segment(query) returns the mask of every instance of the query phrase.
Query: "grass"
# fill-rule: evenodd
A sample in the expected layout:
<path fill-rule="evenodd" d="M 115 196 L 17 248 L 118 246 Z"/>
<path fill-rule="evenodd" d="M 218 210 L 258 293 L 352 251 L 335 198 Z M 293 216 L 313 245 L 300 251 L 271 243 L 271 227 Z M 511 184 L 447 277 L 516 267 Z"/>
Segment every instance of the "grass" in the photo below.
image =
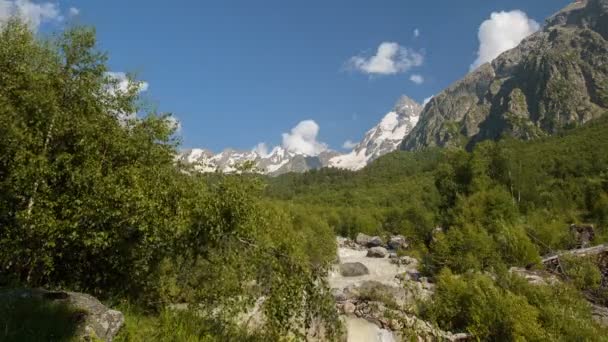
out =
<path fill-rule="evenodd" d="M 233 325 L 219 322 L 201 316 L 192 311 L 186 310 L 164 310 L 159 313 L 147 313 L 135 306 L 124 304 L 117 308 L 125 315 L 125 325 L 114 340 L 116 342 L 146 342 L 150 341 L 171 342 L 232 342 L 259 342 L 273 340 L 257 334 L 249 334 L 243 330 Z"/>
<path fill-rule="evenodd" d="M 84 314 L 65 304 L 46 301 L 34 298 L 15 298 L 7 296 L 0 296 L 0 341 L 7 342 L 33 342 L 76 341 L 76 336 L 79 325 L 84 318 Z"/>

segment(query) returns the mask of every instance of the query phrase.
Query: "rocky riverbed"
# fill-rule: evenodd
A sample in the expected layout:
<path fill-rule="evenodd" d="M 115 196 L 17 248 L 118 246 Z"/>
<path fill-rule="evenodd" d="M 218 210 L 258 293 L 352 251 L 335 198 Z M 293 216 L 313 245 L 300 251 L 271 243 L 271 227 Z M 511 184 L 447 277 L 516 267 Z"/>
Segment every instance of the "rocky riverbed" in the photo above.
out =
<path fill-rule="evenodd" d="M 415 307 L 417 301 L 427 299 L 433 294 L 434 285 L 418 273 L 419 261 L 407 256 L 398 256 L 397 251 L 408 249 L 407 240 L 401 236 L 394 236 L 386 241 L 379 237 L 370 237 L 360 233 L 355 240 L 338 237 L 338 262 L 330 273 L 328 281 L 336 300 L 336 305 L 341 314 L 347 331 L 346 338 L 348 342 L 393 342 L 415 337 L 420 341 L 434 341 L 439 340 L 456 341 L 468 339 L 469 335 L 444 332 L 417 317 Z"/>

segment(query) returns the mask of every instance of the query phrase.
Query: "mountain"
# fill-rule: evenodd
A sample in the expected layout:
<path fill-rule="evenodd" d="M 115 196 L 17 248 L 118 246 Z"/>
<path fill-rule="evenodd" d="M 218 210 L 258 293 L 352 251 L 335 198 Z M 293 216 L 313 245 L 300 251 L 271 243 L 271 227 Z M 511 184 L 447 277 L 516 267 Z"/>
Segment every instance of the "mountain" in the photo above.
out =
<path fill-rule="evenodd" d="M 329 150 L 315 156 L 311 156 L 286 150 L 286 149 L 277 145 L 269 154 L 264 155 L 256 151 L 240 151 L 232 149 L 227 149 L 218 154 L 214 154 L 210 151 L 203 149 L 192 149 L 183 151 L 178 157 L 181 162 L 192 164 L 199 172 L 210 172 L 221 171 L 227 173 L 236 172 L 239 165 L 248 162 L 253 163 L 259 172 L 273 176 L 291 172 L 304 172 L 309 170 L 330 167 L 357 170 L 364 167 L 374 160 L 383 155 L 398 149 L 401 142 L 417 123 L 422 107 L 407 96 L 402 96 L 394 109 L 383 118 L 380 123 L 367 132 L 364 138 L 350 153 L 341 155 L 337 152 Z"/>
<path fill-rule="evenodd" d="M 398 149 L 404 138 L 416 125 L 423 107 L 407 96 L 402 96 L 397 103 L 393 111 L 389 112 L 381 121 L 380 123 L 368 131 L 363 139 L 350 153 L 334 157 L 329 160 L 329 166 L 331 167 L 355 170 L 361 169 L 377 158 Z"/>
<path fill-rule="evenodd" d="M 517 47 L 502 54 L 492 62 L 483 65 L 433 98 L 423 110 L 418 124 L 404 140 L 401 147 L 405 150 L 417 150 L 431 146 L 471 146 L 480 141 L 488 139 L 496 139 L 505 134 L 522 139 L 531 139 L 555 133 L 570 127 L 578 126 L 603 114 L 608 107 L 608 8 L 608 0 L 590 0 L 572 4 L 548 19 L 543 29 L 527 38 Z"/>
<path fill-rule="evenodd" d="M 338 153 L 331 151 L 326 151 L 317 156 L 309 156 L 288 151 L 282 147 L 277 146 L 268 155 L 263 155 L 256 151 L 242 151 L 231 149 L 227 149 L 220 153 L 215 155 L 210 151 L 203 149 L 192 149 L 183 151 L 178 157 L 178 160 L 184 163 L 193 164 L 195 169 L 201 172 L 211 172 L 220 171 L 226 173 L 236 172 L 239 166 L 247 162 L 251 162 L 260 173 L 276 176 L 282 174 L 290 172 L 304 172 L 308 170 L 321 168 L 327 165 L 327 161 Z"/>

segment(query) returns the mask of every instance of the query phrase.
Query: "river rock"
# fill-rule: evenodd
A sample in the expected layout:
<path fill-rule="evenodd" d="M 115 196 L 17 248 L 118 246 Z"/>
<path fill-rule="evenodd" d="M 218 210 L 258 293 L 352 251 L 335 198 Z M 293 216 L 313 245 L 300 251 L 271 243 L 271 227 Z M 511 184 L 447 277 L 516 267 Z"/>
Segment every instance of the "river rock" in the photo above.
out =
<path fill-rule="evenodd" d="M 349 314 L 354 314 L 356 307 L 352 302 L 348 301 L 349 302 L 345 302 L 343 306 L 343 313 L 348 315 Z"/>
<path fill-rule="evenodd" d="M 398 235 L 390 238 L 388 245 L 391 249 L 396 250 L 403 249 L 407 249 L 409 246 L 409 244 L 404 236 L 400 235 Z"/>
<path fill-rule="evenodd" d="M 418 264 L 418 260 L 412 257 L 408 256 L 403 256 L 401 257 L 391 258 L 390 262 L 397 265 L 416 265 Z"/>
<path fill-rule="evenodd" d="M 384 243 L 383 239 L 377 236 L 374 236 L 373 238 L 372 236 L 367 245 L 367 247 L 379 247 L 384 245 Z"/>
<path fill-rule="evenodd" d="M 356 243 L 363 246 L 367 246 L 371 239 L 371 237 L 365 234 L 361 233 L 360 233 L 356 236 L 355 241 Z"/>
<path fill-rule="evenodd" d="M 373 247 L 368 250 L 367 257 L 376 258 L 385 258 L 388 254 L 388 250 L 382 247 Z"/>
<path fill-rule="evenodd" d="M 345 277 L 353 277 L 365 275 L 369 274 L 369 271 L 367 267 L 363 264 L 359 262 L 354 262 L 352 263 L 346 263 L 342 264 L 339 266 L 341 275 Z"/>

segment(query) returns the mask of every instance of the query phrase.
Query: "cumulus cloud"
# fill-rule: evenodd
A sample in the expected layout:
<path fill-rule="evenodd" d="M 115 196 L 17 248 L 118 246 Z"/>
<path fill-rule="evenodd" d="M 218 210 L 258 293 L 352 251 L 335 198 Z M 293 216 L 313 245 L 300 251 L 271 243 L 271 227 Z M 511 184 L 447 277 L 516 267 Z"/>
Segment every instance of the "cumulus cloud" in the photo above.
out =
<path fill-rule="evenodd" d="M 375 55 L 371 56 L 356 56 L 351 58 L 347 64 L 350 68 L 367 74 L 390 75 L 405 72 L 415 67 L 422 65 L 424 61 L 424 57 L 423 53 L 400 45 L 394 42 L 382 42 L 378 48 Z"/>
<path fill-rule="evenodd" d="M 49 2 L 38 3 L 34 3 L 28 0 L 0 0 L 0 24 L 6 23 L 10 18 L 17 17 L 24 21 L 32 30 L 36 31 L 43 22 L 59 21 L 64 20 L 57 5 Z"/>
<path fill-rule="evenodd" d="M 313 120 L 300 121 L 294 128 L 292 128 L 290 133 L 282 133 L 283 143 L 283 147 L 289 151 L 310 156 L 316 156 L 328 149 L 327 145 L 317 141 L 317 138 L 319 130 L 319 125 Z"/>
<path fill-rule="evenodd" d="M 79 9 L 74 7 L 70 7 L 68 11 L 69 15 L 72 17 L 78 16 L 80 14 L 80 10 Z"/>
<path fill-rule="evenodd" d="M 352 149 L 357 146 L 357 143 L 350 140 L 346 140 L 343 145 L 343 148 L 346 149 Z"/>
<path fill-rule="evenodd" d="M 414 37 L 417 38 L 420 36 L 420 30 L 417 28 L 416 28 L 413 33 Z"/>
<path fill-rule="evenodd" d="M 269 149 L 267 145 L 267 144 L 262 142 L 262 143 L 257 144 L 253 149 L 254 153 L 255 152 L 262 157 L 265 157 L 269 155 Z"/>
<path fill-rule="evenodd" d="M 107 72 L 106 75 L 110 78 L 117 82 L 114 88 L 108 91 L 113 94 L 117 92 L 121 92 L 124 93 L 128 92 L 131 86 L 133 81 L 129 79 L 126 73 L 122 72 Z M 149 83 L 142 81 L 138 81 L 136 85 L 138 88 L 138 93 L 141 93 L 147 91 L 149 87 Z"/>
<path fill-rule="evenodd" d="M 540 25 L 535 21 L 527 16 L 527 14 L 519 10 L 507 12 L 504 11 L 492 13 L 490 18 L 482 23 L 478 31 L 479 44 L 478 57 L 470 68 L 474 69 L 487 62 L 490 62 L 504 52 L 517 46 L 522 40 L 540 29 Z"/>
<path fill-rule="evenodd" d="M 424 77 L 422 75 L 416 74 L 412 74 L 409 79 L 414 83 L 419 85 L 423 83 L 424 83 Z"/>
<path fill-rule="evenodd" d="M 165 119 L 171 128 L 174 129 L 177 134 L 181 133 L 182 126 L 180 120 L 174 116 L 170 115 L 171 116 L 167 116 Z"/>

